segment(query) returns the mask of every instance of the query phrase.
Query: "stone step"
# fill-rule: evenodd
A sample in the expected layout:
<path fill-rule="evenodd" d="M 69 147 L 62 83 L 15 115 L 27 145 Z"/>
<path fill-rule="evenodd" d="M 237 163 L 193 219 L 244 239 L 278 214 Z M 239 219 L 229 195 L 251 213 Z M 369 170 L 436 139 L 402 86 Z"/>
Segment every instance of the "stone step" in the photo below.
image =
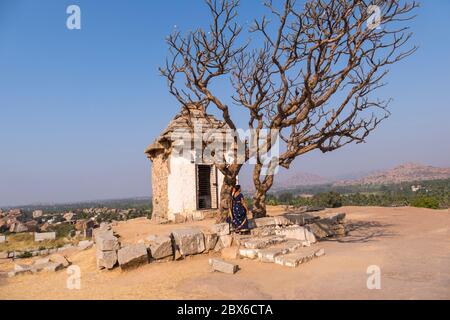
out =
<path fill-rule="evenodd" d="M 297 267 L 301 264 L 307 263 L 313 259 L 321 256 L 325 254 L 324 249 L 320 248 L 315 248 L 309 247 L 311 248 L 305 248 L 299 249 L 292 253 L 281 255 L 275 257 L 275 263 L 283 266 L 290 267 Z"/>
<path fill-rule="evenodd" d="M 286 237 L 282 235 L 278 236 L 262 237 L 251 238 L 247 240 L 242 241 L 242 244 L 245 248 L 250 249 L 263 249 L 271 245 L 282 243 L 287 241 Z"/>
<path fill-rule="evenodd" d="M 257 254 L 259 261 L 264 262 L 270 263 L 274 263 L 277 256 L 284 255 L 293 252 L 298 249 L 304 247 L 309 246 L 309 243 L 304 241 L 290 240 L 283 244 L 274 246 L 265 249 L 259 250 Z"/>

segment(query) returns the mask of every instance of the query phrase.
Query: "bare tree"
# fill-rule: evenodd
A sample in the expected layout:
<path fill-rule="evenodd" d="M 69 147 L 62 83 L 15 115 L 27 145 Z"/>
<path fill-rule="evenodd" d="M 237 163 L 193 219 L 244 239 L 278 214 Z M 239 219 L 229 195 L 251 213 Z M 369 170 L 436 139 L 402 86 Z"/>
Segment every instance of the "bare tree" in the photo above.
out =
<path fill-rule="evenodd" d="M 233 97 L 235 103 L 247 109 L 249 116 L 249 127 L 259 133 L 264 129 L 273 129 L 279 131 L 283 146 L 281 154 L 271 163 L 286 168 L 298 157 L 313 150 L 329 152 L 353 142 L 362 144 L 367 137 L 389 114 L 388 107 L 390 100 L 381 100 L 374 95 L 375 91 L 385 85 L 383 78 L 387 75 L 389 66 L 412 54 L 417 48 L 401 49 L 410 41 L 411 35 L 403 22 L 413 19 L 412 11 L 418 6 L 415 2 L 410 3 L 391 0 L 364 1 L 360 0 L 309 0 L 301 3 L 294 0 L 285 0 L 279 8 L 270 1 L 265 4 L 270 10 L 272 21 L 265 17 L 256 21 L 249 31 L 253 36 L 253 44 L 237 42 L 242 29 L 235 23 L 238 1 L 224 1 L 219 2 L 208 0 L 213 19 L 209 32 L 198 30 L 183 37 L 176 33 L 167 39 L 171 49 L 171 57 L 162 73 L 168 80 L 170 91 L 184 107 L 192 103 L 205 110 L 210 103 L 222 111 L 223 119 L 232 129 L 236 128 L 227 106 L 210 89 L 212 81 L 220 77 L 230 78 L 235 93 Z M 264 165 L 258 157 L 253 173 L 255 189 L 253 212 L 254 216 L 265 216 L 265 198 L 274 181 L 273 172 L 263 173 Z M 226 182 L 221 194 L 226 197 L 228 183 L 233 183 L 242 164 L 218 166 L 225 175 Z M 181 73 L 184 78 L 183 90 L 176 84 L 176 77 Z M 266 148 L 270 150 L 275 141 L 269 137 Z"/>
<path fill-rule="evenodd" d="M 294 0 L 285 0 L 283 8 L 278 8 L 271 2 L 266 3 L 276 21 L 271 25 L 265 17 L 255 23 L 251 31 L 262 36 L 262 47 L 251 52 L 241 52 L 236 59 L 236 67 L 233 71 L 233 83 L 236 91 L 235 102 L 249 109 L 250 117 L 249 126 L 258 130 L 266 128 L 279 130 L 284 149 L 274 163 L 287 169 L 295 158 L 316 149 L 324 153 L 335 150 L 353 142 L 360 143 L 389 115 L 388 107 L 390 100 L 379 100 L 373 93 L 386 84 L 381 82 L 388 72 L 387 67 L 412 54 L 417 47 L 401 50 L 411 37 L 407 26 L 403 26 L 402 22 L 412 19 L 411 11 L 418 6 L 415 2 L 401 4 L 397 1 L 387 0 L 367 1 L 321 0 L 308 1 L 303 5 L 297 5 Z M 254 196 L 253 215 L 265 216 L 265 198 L 274 181 L 274 174 L 262 174 L 263 163 L 257 162 L 253 172 L 253 180 L 256 191 Z M 274 141 L 268 141 L 269 149 Z"/>
<path fill-rule="evenodd" d="M 211 103 L 222 112 L 223 120 L 231 130 L 236 130 L 236 126 L 230 114 L 228 105 L 211 89 L 215 81 L 227 76 L 231 77 L 235 59 L 246 50 L 246 44 L 237 44 L 238 37 L 242 29 L 236 22 L 238 2 L 237 0 L 225 1 L 207 0 L 206 3 L 211 13 L 212 21 L 208 30 L 198 29 L 183 35 L 178 31 L 169 36 L 167 40 L 170 50 L 169 57 L 166 61 L 166 66 L 160 69 L 161 74 L 167 78 L 170 93 L 177 99 L 187 111 L 194 105 L 205 113 Z M 231 187 L 236 184 L 237 176 L 242 166 L 242 163 L 229 163 L 223 161 L 215 164 L 225 177 L 221 192 L 220 211 L 225 214 L 228 210 L 230 201 Z"/>

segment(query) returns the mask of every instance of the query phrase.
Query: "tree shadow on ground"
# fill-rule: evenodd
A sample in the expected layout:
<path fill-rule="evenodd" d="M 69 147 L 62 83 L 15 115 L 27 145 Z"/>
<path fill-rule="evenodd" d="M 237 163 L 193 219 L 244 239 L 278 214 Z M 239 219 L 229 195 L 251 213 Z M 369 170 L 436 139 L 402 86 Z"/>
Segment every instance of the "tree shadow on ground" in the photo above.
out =
<path fill-rule="evenodd" d="M 398 234 L 389 229 L 395 225 L 382 223 L 375 221 L 359 221 L 351 220 L 346 223 L 347 236 L 335 238 L 329 240 L 336 241 L 340 243 L 364 243 L 368 242 L 375 241 L 380 238 L 387 238 L 396 236 Z"/>

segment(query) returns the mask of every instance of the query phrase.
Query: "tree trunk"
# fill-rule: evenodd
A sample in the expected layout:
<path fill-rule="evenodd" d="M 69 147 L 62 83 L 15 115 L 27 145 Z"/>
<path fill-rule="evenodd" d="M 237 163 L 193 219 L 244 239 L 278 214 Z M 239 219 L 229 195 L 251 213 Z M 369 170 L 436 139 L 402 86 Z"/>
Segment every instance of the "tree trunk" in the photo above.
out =
<path fill-rule="evenodd" d="M 237 184 L 237 177 L 241 167 L 241 165 L 237 165 L 223 166 L 217 165 L 218 169 L 221 171 L 224 176 L 224 178 L 220 193 L 219 215 L 217 219 L 218 222 L 224 222 L 228 216 L 229 210 L 231 203 L 231 195 L 232 187 Z"/>
<path fill-rule="evenodd" d="M 266 193 L 264 190 L 260 189 L 261 190 L 256 190 L 256 191 L 253 197 L 253 208 L 252 212 L 253 214 L 253 218 L 258 218 L 266 216 L 266 202 L 265 204 L 266 198 Z"/>
<path fill-rule="evenodd" d="M 261 172 L 263 165 L 261 164 L 256 164 L 253 173 L 253 180 L 255 188 L 255 193 L 253 197 L 253 209 L 252 207 L 253 218 L 258 218 L 266 216 L 266 195 L 268 191 L 272 186 L 274 177 L 273 175 L 266 175 L 261 183 Z"/>

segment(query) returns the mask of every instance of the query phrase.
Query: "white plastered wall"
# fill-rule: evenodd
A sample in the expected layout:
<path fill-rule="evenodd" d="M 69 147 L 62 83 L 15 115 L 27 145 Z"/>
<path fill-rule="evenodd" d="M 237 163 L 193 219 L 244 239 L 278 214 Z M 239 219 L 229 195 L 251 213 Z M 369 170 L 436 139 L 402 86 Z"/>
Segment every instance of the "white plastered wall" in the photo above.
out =
<path fill-rule="evenodd" d="M 171 156 L 169 160 L 170 162 L 170 172 L 168 176 L 168 219 L 174 221 L 177 215 L 181 215 L 187 217 L 192 216 L 193 212 L 197 211 L 196 186 L 196 164 L 191 162 L 191 161 L 182 157 L 173 157 Z M 220 193 L 223 183 L 223 175 L 218 169 L 217 174 L 218 186 L 218 204 L 220 204 Z"/>

